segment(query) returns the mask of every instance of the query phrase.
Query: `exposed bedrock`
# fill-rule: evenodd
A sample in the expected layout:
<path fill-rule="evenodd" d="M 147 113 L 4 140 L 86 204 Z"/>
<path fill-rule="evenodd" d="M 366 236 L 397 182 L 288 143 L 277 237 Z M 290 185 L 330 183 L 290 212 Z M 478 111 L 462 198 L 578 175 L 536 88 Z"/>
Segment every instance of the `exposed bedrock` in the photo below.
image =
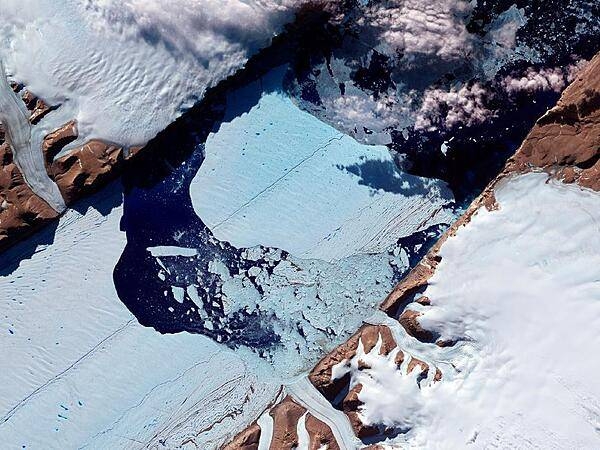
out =
<path fill-rule="evenodd" d="M 392 368 L 398 375 L 419 386 L 423 383 L 434 383 L 442 379 L 442 372 L 437 368 L 431 374 L 429 364 L 399 348 L 390 329 L 384 325 L 364 325 L 350 339 L 327 355 L 316 365 L 309 375 L 309 380 L 334 406 L 346 414 L 357 437 L 367 443 L 376 442 L 394 436 L 404 430 L 391 424 L 370 423 L 364 408 L 374 407 L 364 404 L 370 396 L 370 392 L 363 397 L 363 391 L 377 389 L 377 382 L 370 383 L 377 378 L 377 371 L 384 365 Z M 369 385 L 365 387 L 365 379 Z"/>
<path fill-rule="evenodd" d="M 3 124 L 6 142 L 10 145 L 14 162 L 19 169 L 25 181 L 31 190 L 59 214 L 65 209 L 64 201 L 56 185 L 49 177 L 45 169 L 43 157 L 41 150 L 36 144 L 36 140 L 32 135 L 32 126 L 30 119 L 32 113 L 27 106 L 33 109 L 38 105 L 28 94 L 21 98 L 14 90 L 14 86 L 10 85 L 5 75 L 4 67 L 0 60 L 0 120 Z"/>
<path fill-rule="evenodd" d="M 264 432 L 256 421 L 240 433 L 228 444 L 222 449 L 227 450 L 258 450 L 263 445 L 271 450 L 291 450 L 299 448 L 307 448 L 311 450 L 318 450 L 324 448 L 331 450 L 340 450 L 330 427 L 310 414 L 306 409 L 294 401 L 292 397 L 288 396 L 266 412 L 272 420 L 272 429 Z"/>
<path fill-rule="evenodd" d="M 0 129 L 0 251 L 6 249 L 12 242 L 26 237 L 41 226 L 58 217 L 58 213 L 43 200 L 34 193 L 24 179 L 21 172 L 15 163 L 11 148 L 4 140 L 4 132 Z"/>
<path fill-rule="evenodd" d="M 426 329 L 419 321 L 422 312 L 409 308 L 410 304 L 426 309 L 436 304 L 435 298 L 422 296 L 441 261 L 440 249 L 448 237 L 455 235 L 458 229 L 469 223 L 474 215 L 483 207 L 489 210 L 498 209 L 494 191 L 499 182 L 512 174 L 543 170 L 566 183 L 576 183 L 585 188 L 600 190 L 600 55 L 596 55 L 563 93 L 556 106 L 539 119 L 513 157 L 508 160 L 504 169 L 471 204 L 465 213 L 442 235 L 439 240 L 389 295 L 381 305 L 381 309 L 393 318 L 397 319 L 407 334 L 426 344 L 435 344 L 440 347 L 452 346 L 456 342 L 440 340 L 436 332 Z M 355 371 L 361 372 L 370 368 L 361 358 L 370 353 L 377 344 L 379 356 L 389 356 L 393 351 L 396 364 L 402 365 L 406 353 L 396 349 L 396 344 L 390 331 L 386 326 L 364 325 L 355 335 L 323 358 L 310 373 L 309 379 L 325 397 L 347 414 L 357 436 L 368 442 L 375 442 L 372 437 L 379 435 L 382 439 L 393 430 L 371 424 L 366 424 L 361 419 L 361 410 L 364 406 L 361 400 L 362 384 L 352 384 L 351 370 L 343 370 L 354 362 Z M 410 356 L 406 371 L 407 375 L 418 366 L 421 371 L 421 379 L 431 376 L 428 364 Z M 442 372 L 437 368 L 432 378 L 434 382 L 442 379 Z"/>
<path fill-rule="evenodd" d="M 516 153 L 508 161 L 503 170 L 472 203 L 465 213 L 442 235 L 438 241 L 422 259 L 394 289 L 381 305 L 381 309 L 391 316 L 397 318 L 401 316 L 405 307 L 416 298 L 416 294 L 424 291 L 437 266 L 441 260 L 439 250 L 448 237 L 455 234 L 457 229 L 468 223 L 473 215 L 483 206 L 490 210 L 496 208 L 494 190 L 498 182 L 513 173 L 520 173 L 543 170 L 566 183 L 577 183 L 581 186 L 595 190 L 600 190 L 600 54 L 597 54 L 578 75 L 571 85 L 566 88 L 555 107 L 550 110 L 538 120 Z M 414 330 L 418 323 L 418 317 L 412 317 L 410 322 L 415 326 L 408 327 Z M 410 323 L 405 315 L 404 326 Z M 427 299 L 434 304 L 436 299 Z"/>
<path fill-rule="evenodd" d="M 256 423 L 253 423 L 241 432 L 228 444 L 222 450 L 258 450 L 260 442 L 261 430 L 260 426 Z"/>
<path fill-rule="evenodd" d="M 48 173 L 57 184 L 65 201 L 68 205 L 73 204 L 76 200 L 92 193 L 119 174 L 125 159 L 123 148 L 98 140 L 92 140 L 82 145 L 70 150 L 62 156 L 56 158 L 63 148 L 76 139 L 78 135 L 76 122 L 70 121 L 46 136 L 42 145 L 44 151 Z"/>
<path fill-rule="evenodd" d="M 72 120 L 50 133 L 43 139 L 40 151 L 44 165 L 44 173 L 50 183 L 57 187 L 62 202 L 67 205 L 71 205 L 81 198 L 95 192 L 119 175 L 125 157 L 123 148 L 98 140 L 92 140 L 80 146 L 67 150 L 64 155 L 57 157 L 78 135 L 76 122 Z M 13 148 L 16 144 L 9 142 L 4 124 L 0 133 L 0 201 L 0 251 L 4 250 L 16 242 L 26 237 L 59 216 L 61 211 L 53 207 L 33 190 L 25 178 L 16 160 Z M 45 102 L 16 84 L 12 84 L 12 88 L 24 104 L 23 110 L 29 122 L 36 123 L 54 108 L 49 106 Z M 131 151 L 127 156 L 132 156 L 135 152 Z"/>
<path fill-rule="evenodd" d="M 32 233 L 59 215 L 65 205 L 70 206 L 78 200 L 102 188 L 111 180 L 119 177 L 125 161 L 141 151 L 142 147 L 126 148 L 100 139 L 94 139 L 72 148 L 73 141 L 78 137 L 77 124 L 71 121 L 52 131 L 40 143 L 45 156 L 38 152 L 36 177 L 44 180 L 43 186 L 53 186 L 53 201 L 47 196 L 46 200 L 30 198 L 35 190 L 39 194 L 45 190 L 30 188 L 25 181 L 34 182 L 17 167 L 12 166 L 1 169 L 8 174 L 19 172 L 21 181 L 1 184 L 0 198 L 17 199 L 15 191 L 18 185 L 20 199 L 27 192 L 28 203 L 2 209 L 3 219 L 0 223 L 0 252 Z M 343 6 L 337 2 L 315 2 L 306 2 L 298 11 L 296 19 L 281 33 L 273 38 L 271 45 L 260 51 L 248 60 L 244 67 L 206 92 L 203 100 L 176 120 L 151 141 L 143 147 L 144 153 L 153 153 L 157 146 L 151 143 L 163 139 L 175 142 L 189 138 L 193 140 L 191 129 L 194 118 L 202 114 L 216 99 L 220 101 L 231 86 L 244 80 L 252 79 L 264 72 L 265 67 L 273 67 L 290 62 L 291 51 L 306 47 L 317 48 L 331 35 L 327 30 L 343 16 Z M 26 143 L 32 126 L 43 125 L 46 116 L 61 106 L 49 104 L 14 81 L 8 88 L 11 95 L 5 95 L 4 100 L 11 109 L 11 114 L 6 107 L 0 111 L 0 119 L 4 111 L 12 122 L 16 116 L 19 126 L 15 128 L 15 142 Z M 166 169 L 153 161 L 153 174 Z M 20 162 L 11 149 L 11 163 Z M 187 137 L 179 136 L 183 129 L 190 133 Z M 48 214 L 47 209 L 54 206 L 55 214 Z M 3 179 L 12 178 L 6 174 Z M 45 163 L 46 170 L 41 170 Z M 47 207 L 39 206 L 46 203 Z"/>
<path fill-rule="evenodd" d="M 582 186 L 600 191 L 600 55 L 596 55 L 579 74 L 576 79 L 563 93 L 556 106 L 539 119 L 516 154 L 508 162 L 506 171 L 524 172 L 537 168 L 547 170 L 566 183 L 577 183 Z"/>

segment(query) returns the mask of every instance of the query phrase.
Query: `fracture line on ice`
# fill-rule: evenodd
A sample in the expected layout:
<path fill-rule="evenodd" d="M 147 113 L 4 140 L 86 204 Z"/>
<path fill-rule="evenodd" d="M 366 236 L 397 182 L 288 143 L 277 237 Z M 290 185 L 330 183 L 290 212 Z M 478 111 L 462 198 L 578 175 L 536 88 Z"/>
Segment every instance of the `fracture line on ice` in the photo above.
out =
<path fill-rule="evenodd" d="M 202 364 L 209 363 L 213 359 L 214 355 L 209 358 L 210 359 L 198 361 L 190 366 L 174 377 L 163 381 L 155 385 L 145 394 L 141 398 L 136 404 L 124 410 L 118 418 L 107 428 L 97 433 L 90 438 L 91 441 L 100 436 L 112 431 L 117 424 L 127 415 L 127 413 L 141 406 L 146 400 L 156 389 L 174 382 L 180 379 L 193 369 Z M 87 443 L 78 448 L 85 448 L 91 444 Z M 133 438 L 127 438 L 129 439 L 136 440 Z M 187 396 L 186 399 L 182 404 L 187 400 Z"/>
<path fill-rule="evenodd" d="M 212 227 L 213 232 L 214 231 L 240 212 L 242 210 L 248 206 L 264 193 L 272 189 L 277 184 L 284 179 L 297 168 L 316 155 L 320 151 L 325 149 L 335 141 L 339 141 L 345 137 L 342 133 L 340 135 L 329 139 L 326 143 L 316 149 L 309 155 L 304 158 L 269 185 L 263 189 L 235 210 L 222 220 Z"/>
<path fill-rule="evenodd" d="M 149 439 L 144 443 L 146 447 L 150 447 L 152 441 L 162 436 L 162 441 L 170 437 L 173 432 L 182 425 L 184 426 L 190 422 L 189 416 L 197 412 L 197 411 L 179 420 L 177 424 L 173 426 L 171 425 L 179 414 L 179 412 L 175 412 L 170 415 L 172 417 L 162 429 L 158 431 Z M 249 401 L 248 392 L 242 404 L 243 405 L 228 412 L 218 419 L 213 421 L 209 426 L 195 432 L 194 437 L 198 437 L 204 433 L 210 432 L 213 428 L 222 423 L 229 418 L 233 418 L 243 412 L 244 406 Z M 240 376 L 230 380 L 214 389 L 204 397 L 210 397 L 218 394 L 218 397 L 225 398 L 234 392 L 238 385 L 244 377 Z M 194 394 L 200 388 L 195 388 L 180 405 L 180 409 L 184 405 L 188 398 Z M 195 407 L 200 403 L 205 408 L 204 398 L 197 402 L 188 409 Z M 214 355 L 207 361 L 208 363 L 213 359 Z"/>
<path fill-rule="evenodd" d="M 102 345 L 120 333 L 126 328 L 136 321 L 134 319 L 130 319 L 129 321 L 107 336 L 83 355 L 62 371 L 54 376 L 18 402 L 17 404 L 10 408 L 2 418 L 2 423 L 5 423 L 34 396 L 45 389 L 75 367 L 81 362 L 86 359 L 96 351 Z"/>

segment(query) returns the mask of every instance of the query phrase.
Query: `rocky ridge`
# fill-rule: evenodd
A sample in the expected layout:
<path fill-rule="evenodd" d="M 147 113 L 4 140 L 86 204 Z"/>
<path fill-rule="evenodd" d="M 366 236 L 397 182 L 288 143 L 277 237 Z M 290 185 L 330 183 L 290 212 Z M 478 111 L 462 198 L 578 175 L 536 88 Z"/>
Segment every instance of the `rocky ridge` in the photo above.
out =
<path fill-rule="evenodd" d="M 291 396 L 287 396 L 267 412 L 273 422 L 271 436 L 262 435 L 263 431 L 259 424 L 255 422 L 235 437 L 231 443 L 225 446 L 223 450 L 259 450 L 262 438 L 270 450 L 292 450 L 298 448 L 300 441 L 306 443 L 309 450 L 318 450 L 324 448 L 331 450 L 341 450 L 336 442 L 330 427 L 310 414 L 306 409 L 295 402 Z M 303 436 L 298 436 L 304 431 Z"/>
<path fill-rule="evenodd" d="M 63 125 L 46 136 L 40 150 L 44 152 L 47 173 L 56 183 L 67 206 L 73 205 L 76 201 L 96 191 L 117 177 L 124 161 L 134 155 L 138 149 L 132 149 L 126 152 L 122 147 L 98 140 L 92 140 L 69 150 L 60 155 L 61 151 L 78 137 L 77 125 L 74 120 Z M 0 251 L 3 251 L 18 241 L 28 236 L 46 224 L 57 218 L 60 214 L 34 193 L 15 164 L 10 146 L 5 140 L 3 129 L 0 133 L 0 160 L 3 164 L 0 168 Z M 49 113 L 60 106 L 51 106 L 18 84 L 12 83 L 12 89 L 20 95 L 30 114 L 29 119 L 32 124 L 37 124 Z"/>
<path fill-rule="evenodd" d="M 497 208 L 494 192 L 498 185 L 513 175 L 534 171 L 543 171 L 565 183 L 576 183 L 585 188 L 600 191 L 600 54 L 595 56 L 579 74 L 576 79 L 563 93 L 556 106 L 539 119 L 515 154 L 507 162 L 504 169 L 471 204 L 462 216 L 446 231 L 429 251 L 386 298 L 380 307 L 390 317 L 397 320 L 407 334 L 425 344 L 442 347 L 451 346 L 456 343 L 439 340 L 434 332 L 423 327 L 419 322 L 420 312 L 408 307 L 413 302 L 426 308 L 435 303 L 435 299 L 430 299 L 422 295 L 441 260 L 440 249 L 449 237 L 455 235 L 458 229 L 468 224 L 473 216 L 483 207 L 491 211 Z M 398 348 L 390 328 L 384 325 L 365 324 L 350 338 L 320 360 L 309 375 L 310 382 L 337 408 L 346 414 L 356 435 L 366 443 L 375 443 L 402 431 L 387 428 L 381 424 L 365 423 L 361 415 L 360 384 L 352 384 L 351 370 L 344 370 L 353 365 L 355 371 L 367 371 L 371 368 L 360 358 L 373 353 L 383 357 L 392 357 L 399 371 L 404 363 L 404 376 L 408 376 L 418 367 L 417 384 L 426 380 L 432 384 L 442 380 L 444 374 L 438 369 L 431 375 L 429 364 L 414 357 L 405 357 L 405 352 Z M 233 441 L 226 449 L 230 450 L 242 448 Z M 376 444 L 363 448 L 382 448 Z"/>

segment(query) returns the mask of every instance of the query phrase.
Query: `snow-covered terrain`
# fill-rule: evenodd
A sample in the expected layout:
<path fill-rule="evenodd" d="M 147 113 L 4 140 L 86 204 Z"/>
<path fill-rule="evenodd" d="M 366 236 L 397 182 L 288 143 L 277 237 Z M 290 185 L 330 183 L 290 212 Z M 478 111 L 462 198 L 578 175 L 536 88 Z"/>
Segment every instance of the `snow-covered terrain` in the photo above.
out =
<path fill-rule="evenodd" d="M 210 96 L 171 127 L 167 126 L 205 96 L 206 91 L 234 73 L 290 23 L 305 0 L 0 0 L 0 118 L 9 144 L 7 186 L 22 174 L 34 192 L 60 213 L 66 208 L 41 152 L 44 135 L 74 119 L 80 135 L 59 153 L 94 138 L 128 147 L 143 144 L 165 129 L 142 154 L 117 164 L 122 180 L 69 210 L 45 230 L 0 257 L 0 447 L 45 449 L 180 448 L 217 449 L 255 419 L 261 428 L 259 449 L 270 448 L 278 429 L 267 407 L 288 394 L 306 411 L 293 426 L 302 450 L 311 443 L 310 416 L 324 422 L 344 450 L 380 440 L 394 448 L 600 448 L 600 331 L 600 194 L 535 173 L 506 176 L 494 189 L 499 209 L 481 209 L 442 244 L 434 274 L 406 307 L 415 323 L 436 338 L 417 340 L 405 322 L 376 308 L 459 212 L 495 174 L 530 124 L 572 77 L 591 40 L 597 7 L 592 0 L 572 0 L 554 17 L 550 6 L 488 6 L 489 2 L 396 0 L 343 2 L 350 8 L 313 36 L 301 36 L 297 51 L 272 52 Z M 53 106 L 41 122 L 34 124 L 4 75 L 5 63 L 8 77 Z M 584 100 L 568 109 L 582 119 L 598 98 L 591 89 Z M 597 162 L 596 154 L 569 168 L 575 172 Z M 334 361 L 328 371 L 308 371 L 327 353 L 321 361 Z M 349 339 L 355 349 L 343 343 L 358 328 L 378 331 Z M 458 153 L 466 141 L 481 153 Z M 0 210 L 9 205 L 0 191 Z"/>
<path fill-rule="evenodd" d="M 296 377 L 307 371 L 323 353 L 335 347 L 369 316 L 408 266 L 411 248 L 402 246 L 402 238 L 413 239 L 416 248 L 436 236 L 425 232 L 431 227 L 453 220 L 452 197 L 442 182 L 398 174 L 385 148 L 357 144 L 296 107 L 284 94 L 261 91 L 266 79 L 249 84 L 250 96 L 238 91 L 227 104 L 229 117 L 209 140 L 167 178 L 146 192 L 139 188 L 125 194 L 125 207 L 120 206 L 121 193 L 115 185 L 90 200 L 91 207 L 68 211 L 60 221 L 52 243 L 39 247 L 34 255 L 0 277 L 5 312 L 0 359 L 8 362 L 0 380 L 2 391 L 0 432 L 11 446 L 63 448 L 115 448 L 160 445 L 175 446 L 192 440 L 201 448 L 216 448 L 261 412 L 283 384 L 293 383 L 290 389 L 321 418 L 331 416 L 332 408 L 304 378 L 297 383 Z M 323 152 L 306 169 L 292 173 L 295 185 L 274 185 L 281 207 L 271 203 L 251 205 L 247 220 L 277 208 L 294 234 L 290 240 L 275 216 L 253 236 L 234 233 L 257 226 L 233 228 L 225 238 L 252 248 L 236 248 L 216 239 L 189 207 L 190 215 L 184 214 L 186 201 L 197 205 L 208 196 L 214 205 L 220 204 L 227 213 L 252 196 L 251 189 L 265 181 L 249 175 L 264 164 L 273 171 L 271 179 L 285 178 L 290 168 L 329 141 L 339 140 L 345 144 Z M 171 315 L 193 333 L 162 334 L 149 327 L 142 327 L 126 308 L 141 297 L 146 303 L 144 321 L 151 315 L 157 327 Z M 264 133 L 271 122 L 275 134 L 289 137 L 284 149 L 271 138 L 248 146 L 248 166 L 238 164 L 245 147 L 236 135 L 243 126 L 253 134 Z M 217 342 L 235 328 L 248 343 L 261 325 L 275 337 L 255 351 L 231 341 L 232 350 Z M 134 279 L 120 276 L 124 266 L 146 290 L 133 299 L 117 288 L 134 285 Z M 349 245 L 339 249 L 320 240 L 341 227 Z M 127 246 L 143 246 L 131 264 L 122 259 L 121 269 L 112 270 Z M 393 168 L 370 175 L 357 167 L 369 161 Z M 362 235 L 344 222 L 363 209 Z M 303 253 L 301 257 L 256 244 L 279 245 Z M 238 109 L 258 92 L 258 103 L 241 114 Z M 172 223 L 155 213 L 158 198 L 164 215 L 177 211 Z M 129 222 L 140 210 L 152 217 L 150 221 Z M 227 163 L 216 170 L 203 170 L 218 161 L 218 152 Z M 202 160 L 204 150 L 207 156 L 196 175 L 194 158 Z M 198 190 L 206 178 L 215 191 Z M 162 231 L 152 235 L 134 223 Z M 319 186 L 326 195 L 319 197 L 309 185 Z M 121 215 L 128 238 L 118 227 Z M 339 416 L 332 429 L 343 429 Z M 187 188 L 193 177 L 199 186 Z M 160 288 L 151 291 L 149 279 Z M 235 182 L 247 176 L 246 184 Z"/>
<path fill-rule="evenodd" d="M 211 125 L 206 143 L 195 143 L 187 160 L 149 188 L 146 184 L 125 192 L 123 226 L 129 241 L 116 267 L 114 278 L 120 298 L 142 323 L 161 332 L 190 332 L 203 334 L 232 347 L 248 346 L 268 358 L 281 382 L 309 370 L 323 352 L 329 351 L 351 334 L 375 308 L 423 250 L 456 215 L 452 195 L 442 181 L 405 175 L 397 171 L 386 148 L 359 144 L 295 106 L 281 90 L 282 67 L 231 92 L 225 106 L 224 118 Z M 372 172 L 367 171 L 370 162 L 375 166 Z"/>
<path fill-rule="evenodd" d="M 0 22 L 0 59 L 4 60 L 11 76 L 50 104 L 63 104 L 60 112 L 51 114 L 48 119 L 55 127 L 72 119 L 77 119 L 81 141 L 98 138 L 128 146 L 144 144 L 202 96 L 205 90 L 242 67 L 249 57 L 261 48 L 292 19 L 302 0 L 219 1 L 207 0 L 129 0 L 125 1 L 53 0 L 3 0 Z"/>
<path fill-rule="evenodd" d="M 515 448 L 523 446 L 538 448 L 597 448 L 600 444 L 600 386 L 596 375 L 600 370 L 600 362 L 596 356 L 600 343 L 600 194 L 548 180 L 546 174 L 534 173 L 516 177 L 504 183 L 496 192 L 500 208 L 491 212 L 482 208 L 467 226 L 445 242 L 440 253 L 442 260 L 423 295 L 430 299 L 431 306 L 414 303 L 407 308 L 421 311 L 419 321 L 424 328 L 439 332 L 441 339 L 458 341 L 455 346 L 442 348 L 410 338 L 394 320 L 384 321 L 392 328 L 399 347 L 440 368 L 443 376 L 440 382 L 417 382 L 415 373 L 406 375 L 406 367 L 395 368 L 394 353 L 380 357 L 378 348 L 356 357 L 371 367 L 365 370 L 351 369 L 354 382 L 363 386 L 358 398 L 364 403 L 360 416 L 365 423 L 379 423 L 409 431 L 393 440 L 398 444 L 408 442 L 413 448 Z"/>

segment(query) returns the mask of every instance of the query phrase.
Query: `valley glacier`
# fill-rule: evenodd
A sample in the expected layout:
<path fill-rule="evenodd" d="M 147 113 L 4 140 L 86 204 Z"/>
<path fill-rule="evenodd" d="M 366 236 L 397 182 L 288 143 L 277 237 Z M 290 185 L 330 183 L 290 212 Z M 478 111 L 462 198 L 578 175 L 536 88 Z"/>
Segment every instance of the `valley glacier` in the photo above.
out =
<path fill-rule="evenodd" d="M 390 450 L 395 449 L 600 448 L 600 358 L 600 73 L 600 4 L 593 0 L 502 1 L 436 0 L 428 4 L 415 0 L 0 0 L 0 448 L 14 449 Z"/>

